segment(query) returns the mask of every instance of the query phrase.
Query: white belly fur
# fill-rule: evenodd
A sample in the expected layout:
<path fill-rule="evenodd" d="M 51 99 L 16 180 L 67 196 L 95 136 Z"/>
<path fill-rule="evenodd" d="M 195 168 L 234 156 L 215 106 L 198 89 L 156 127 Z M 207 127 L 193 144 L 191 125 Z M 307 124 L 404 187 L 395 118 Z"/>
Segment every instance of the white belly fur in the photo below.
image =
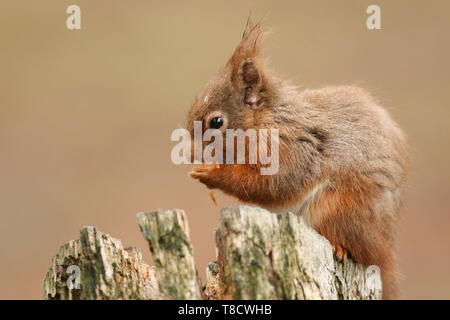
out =
<path fill-rule="evenodd" d="M 303 197 L 297 202 L 288 206 L 267 208 L 269 210 L 276 213 L 282 213 L 291 212 L 295 214 L 299 215 L 303 217 L 306 224 L 314 228 L 317 224 L 321 217 L 320 213 L 310 211 L 310 205 L 321 195 L 322 191 L 326 189 L 329 185 L 329 181 L 325 181 L 320 183 L 315 186 Z"/>

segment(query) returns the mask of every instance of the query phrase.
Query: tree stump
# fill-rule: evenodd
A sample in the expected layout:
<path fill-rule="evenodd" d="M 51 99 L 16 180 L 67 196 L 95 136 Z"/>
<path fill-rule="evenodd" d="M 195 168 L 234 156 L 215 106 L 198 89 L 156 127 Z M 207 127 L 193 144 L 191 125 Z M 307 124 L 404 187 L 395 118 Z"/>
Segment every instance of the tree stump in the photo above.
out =
<path fill-rule="evenodd" d="M 246 206 L 236 206 L 222 209 L 219 225 L 215 233 L 217 252 L 217 261 L 209 263 L 206 269 L 207 283 L 202 286 L 198 277 L 185 213 L 181 210 L 160 210 L 138 214 L 138 222 L 142 233 L 148 242 L 156 265 L 150 266 L 143 262 L 139 248 L 124 249 L 120 241 L 91 227 L 82 227 L 79 240 L 73 240 L 61 247 L 45 277 L 42 289 L 44 299 L 204 299 L 381 299 L 382 286 L 379 271 L 376 266 L 361 266 L 349 259 L 341 263 L 334 259 L 331 245 L 328 241 L 306 225 L 302 218 L 291 213 L 277 214 L 258 208 Z"/>

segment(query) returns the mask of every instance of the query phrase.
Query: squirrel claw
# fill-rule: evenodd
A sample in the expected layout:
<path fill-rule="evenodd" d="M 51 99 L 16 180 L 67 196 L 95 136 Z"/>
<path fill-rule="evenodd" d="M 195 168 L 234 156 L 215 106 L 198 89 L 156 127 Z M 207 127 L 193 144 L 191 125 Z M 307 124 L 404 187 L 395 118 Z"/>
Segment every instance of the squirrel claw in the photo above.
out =
<path fill-rule="evenodd" d="M 332 248 L 335 256 L 336 258 L 339 262 L 344 262 L 347 260 L 348 256 L 348 251 L 340 245 L 339 245 L 335 243 L 331 243 Z"/>
<path fill-rule="evenodd" d="M 205 172 L 201 172 L 195 171 L 194 170 L 189 172 L 189 176 L 194 179 L 199 179 L 207 175 Z"/>
<path fill-rule="evenodd" d="M 215 167 L 215 165 L 201 164 L 203 165 L 198 165 L 194 167 L 192 171 L 189 172 L 189 176 L 194 179 L 200 179 L 208 176 L 208 175 Z"/>

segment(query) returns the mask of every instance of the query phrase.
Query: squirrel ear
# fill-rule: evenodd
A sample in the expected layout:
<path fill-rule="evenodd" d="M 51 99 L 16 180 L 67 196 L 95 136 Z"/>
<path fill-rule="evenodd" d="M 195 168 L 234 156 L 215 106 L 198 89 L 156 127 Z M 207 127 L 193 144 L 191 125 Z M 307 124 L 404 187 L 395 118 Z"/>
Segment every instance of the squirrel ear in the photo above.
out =
<path fill-rule="evenodd" d="M 261 106 L 261 103 L 267 99 L 261 99 L 267 94 L 267 90 L 264 89 L 266 85 L 259 67 L 258 68 L 257 61 L 250 58 L 246 58 L 242 63 L 241 67 L 239 71 L 239 82 L 238 88 L 242 88 L 241 89 L 244 95 L 244 103 L 249 106 L 253 108 L 257 108 Z"/>
<path fill-rule="evenodd" d="M 231 80 L 236 89 L 242 92 L 244 96 L 244 103 L 254 108 L 258 108 L 264 99 L 261 99 L 261 92 L 266 83 L 263 71 L 263 60 L 261 56 L 261 43 L 263 32 L 260 24 L 253 24 L 250 16 L 242 38 L 227 64 L 231 73 Z"/>
<path fill-rule="evenodd" d="M 238 80 L 239 75 L 243 76 L 254 75 L 249 77 L 253 79 L 258 72 L 256 64 L 256 60 L 260 60 L 262 33 L 263 35 L 262 29 L 259 23 L 254 25 L 249 16 L 249 18 L 242 39 L 236 48 L 228 63 L 231 67 L 232 75 L 232 80 Z"/>
<path fill-rule="evenodd" d="M 261 79 L 260 73 L 259 72 L 253 60 L 249 58 L 248 58 L 243 61 L 239 74 L 240 73 L 241 78 L 244 83 L 246 87 L 250 87 L 254 88 L 255 87 L 260 83 Z"/>

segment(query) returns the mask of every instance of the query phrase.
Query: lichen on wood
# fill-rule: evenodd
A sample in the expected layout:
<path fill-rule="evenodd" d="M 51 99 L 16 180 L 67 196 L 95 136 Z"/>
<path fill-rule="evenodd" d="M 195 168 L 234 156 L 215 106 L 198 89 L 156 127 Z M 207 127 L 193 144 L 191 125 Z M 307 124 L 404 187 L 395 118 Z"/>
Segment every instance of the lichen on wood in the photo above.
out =
<path fill-rule="evenodd" d="M 330 243 L 323 237 L 307 226 L 301 217 L 291 213 L 279 214 L 274 214 L 263 209 L 243 206 L 223 208 L 216 236 L 223 294 L 222 298 L 237 299 L 381 299 L 381 282 L 378 274 L 374 273 L 375 268 L 367 268 L 356 264 L 350 259 L 343 263 L 335 261 Z"/>
<path fill-rule="evenodd" d="M 53 257 L 51 266 L 45 277 L 42 289 L 42 294 L 45 299 L 67 300 L 90 299 L 162 299 L 155 276 L 155 270 L 143 262 L 140 250 L 136 248 L 123 248 L 121 241 L 101 232 L 94 227 L 83 227 L 80 232 L 80 239 L 71 241 L 61 247 L 58 253 Z M 67 281 L 71 275 L 68 271 L 69 266 L 76 266 L 80 269 L 79 277 L 80 289 L 68 287 Z"/>
<path fill-rule="evenodd" d="M 138 213 L 138 222 L 142 233 L 148 242 L 154 258 L 156 273 L 160 288 L 163 294 L 172 299 L 202 299 L 199 280 L 195 266 L 193 252 L 189 237 L 189 229 L 184 211 L 176 209 L 172 210 L 160 210 L 152 212 Z"/>

